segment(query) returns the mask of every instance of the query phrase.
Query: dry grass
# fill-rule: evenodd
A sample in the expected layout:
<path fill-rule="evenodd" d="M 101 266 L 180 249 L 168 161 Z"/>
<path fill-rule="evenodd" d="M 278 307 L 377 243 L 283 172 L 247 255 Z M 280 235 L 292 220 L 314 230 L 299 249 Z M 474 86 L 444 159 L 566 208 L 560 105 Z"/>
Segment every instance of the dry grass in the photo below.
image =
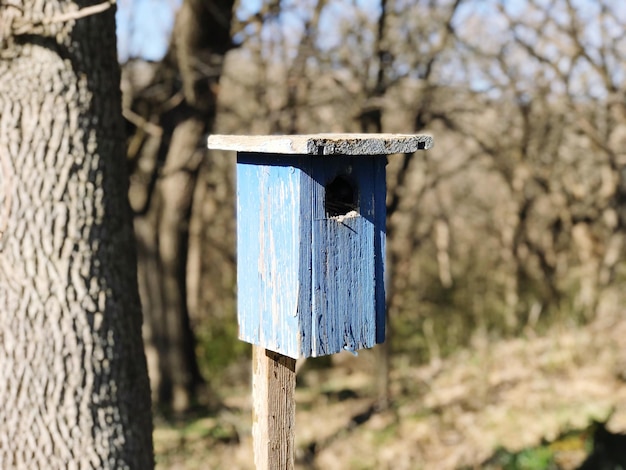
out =
<path fill-rule="evenodd" d="M 361 424 L 355 425 L 352 419 L 371 408 L 375 361 L 373 352 L 364 352 L 356 359 L 347 354 L 338 356 L 332 369 L 306 371 L 297 391 L 297 424 L 298 468 L 341 469 L 453 469 L 462 467 L 477 468 L 499 448 L 517 451 L 553 440 L 567 431 L 586 428 L 592 419 L 603 420 L 610 416 L 609 428 L 615 431 L 626 431 L 626 319 L 620 314 L 602 318 L 585 327 L 552 330 L 548 336 L 519 338 L 491 343 L 477 341 L 474 348 L 461 351 L 440 363 L 423 366 L 413 365 L 410 358 L 399 358 L 393 374 L 393 410 L 372 415 Z M 226 468 L 230 470 L 253 468 L 250 432 L 250 398 L 247 388 L 230 392 L 226 403 L 231 410 L 178 427 L 157 427 L 155 434 L 158 467 L 164 469 Z M 579 443 L 555 446 L 555 453 L 561 469 L 574 468 L 586 455 Z"/>

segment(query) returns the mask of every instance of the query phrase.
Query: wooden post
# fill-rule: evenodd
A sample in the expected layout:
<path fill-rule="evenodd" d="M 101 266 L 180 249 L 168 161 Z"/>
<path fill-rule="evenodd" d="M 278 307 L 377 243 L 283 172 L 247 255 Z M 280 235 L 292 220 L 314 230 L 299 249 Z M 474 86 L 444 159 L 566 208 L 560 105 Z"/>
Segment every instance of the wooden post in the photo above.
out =
<path fill-rule="evenodd" d="M 254 446 L 254 462 L 257 470 L 290 470 L 294 468 L 295 406 L 295 359 L 265 349 L 259 346 L 253 346 L 253 423 L 252 430 Z"/>

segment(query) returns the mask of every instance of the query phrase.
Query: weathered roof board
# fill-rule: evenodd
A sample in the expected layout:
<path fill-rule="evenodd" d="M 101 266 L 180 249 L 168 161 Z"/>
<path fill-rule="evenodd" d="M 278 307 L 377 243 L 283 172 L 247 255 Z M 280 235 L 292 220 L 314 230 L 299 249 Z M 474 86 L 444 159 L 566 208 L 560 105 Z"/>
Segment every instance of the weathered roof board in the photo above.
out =
<path fill-rule="evenodd" d="M 427 150 L 433 146 L 433 137 L 426 135 L 387 134 L 328 134 L 294 135 L 253 136 L 247 135 L 216 135 L 209 135 L 208 142 L 208 148 L 213 149 L 230 150 L 240 152 L 251 152 L 285 154 L 316 155 L 324 156 L 333 155 L 359 156 L 366 155 L 385 155 L 401 153 L 412 153 L 418 150 Z"/>

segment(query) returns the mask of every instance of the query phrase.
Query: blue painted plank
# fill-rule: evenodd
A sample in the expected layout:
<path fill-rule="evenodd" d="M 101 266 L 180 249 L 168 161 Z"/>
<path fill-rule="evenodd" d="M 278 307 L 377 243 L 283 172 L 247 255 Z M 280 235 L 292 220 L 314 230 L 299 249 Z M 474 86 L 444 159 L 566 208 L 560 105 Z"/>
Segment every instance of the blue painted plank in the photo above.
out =
<path fill-rule="evenodd" d="M 380 227 L 375 226 L 385 214 L 378 214 L 380 207 L 375 205 L 375 191 L 381 189 L 380 184 L 376 185 L 375 158 L 369 157 L 341 157 L 313 166 L 314 189 L 313 196 L 313 320 L 312 331 L 313 341 L 311 355 L 316 356 L 336 353 L 345 350 L 356 350 L 374 346 L 377 341 L 377 321 L 381 304 L 376 295 L 384 295 L 384 288 L 376 287 L 383 280 L 376 277 L 382 274 L 383 266 L 377 270 L 375 264 L 381 262 L 383 253 L 375 250 L 382 250 Z M 345 176 L 356 185 L 358 204 L 357 213 L 350 217 L 328 217 L 324 203 L 326 185 L 339 175 Z M 384 299 L 381 306 L 384 313 Z"/>
<path fill-rule="evenodd" d="M 301 328 L 301 313 L 310 310 L 310 258 L 310 249 L 301 249 L 310 245 L 309 228 L 301 229 L 310 210 L 309 206 L 304 207 L 301 202 L 310 200 L 310 189 L 300 167 L 306 163 L 299 156 L 288 160 L 271 155 L 239 154 L 237 168 L 237 191 L 238 311 L 240 339 L 295 358 L 303 356 L 309 342 L 309 333 Z"/>

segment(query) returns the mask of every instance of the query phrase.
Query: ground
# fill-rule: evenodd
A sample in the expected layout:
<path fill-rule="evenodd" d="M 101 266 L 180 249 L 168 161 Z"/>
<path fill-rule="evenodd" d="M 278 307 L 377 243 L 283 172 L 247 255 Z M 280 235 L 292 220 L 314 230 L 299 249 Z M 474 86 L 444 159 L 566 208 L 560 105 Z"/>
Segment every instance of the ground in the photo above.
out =
<path fill-rule="evenodd" d="M 332 368 L 318 369 L 304 367 L 298 378 L 296 427 L 297 469 L 341 469 L 420 469 L 505 468 L 496 463 L 501 452 L 521 456 L 511 468 L 555 468 L 564 470 L 577 468 L 589 452 L 587 435 L 583 432 L 594 421 L 607 421 L 607 427 L 614 432 L 626 432 L 626 313 L 601 316 L 585 327 L 553 328 L 541 337 L 530 332 L 518 338 L 496 341 L 476 340 L 472 347 L 427 365 L 414 364 L 410 357 L 397 357 L 392 374 L 392 407 L 380 413 L 373 408 L 375 351 L 362 351 L 357 358 L 347 353 L 334 357 Z M 158 424 L 155 431 L 157 469 L 253 469 L 251 433 L 251 409 L 250 388 L 240 386 L 224 392 L 224 408 L 212 415 L 174 424 Z M 543 446 L 533 454 L 523 451 Z M 525 454 L 530 463 L 521 464 Z"/>

